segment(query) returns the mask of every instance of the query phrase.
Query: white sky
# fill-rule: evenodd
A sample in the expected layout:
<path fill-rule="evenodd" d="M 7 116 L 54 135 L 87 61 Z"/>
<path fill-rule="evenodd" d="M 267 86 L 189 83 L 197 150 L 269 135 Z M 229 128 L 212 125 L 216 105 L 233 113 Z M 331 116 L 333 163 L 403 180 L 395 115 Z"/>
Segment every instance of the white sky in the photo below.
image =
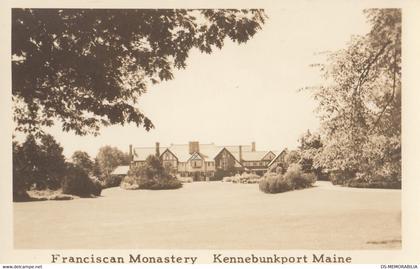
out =
<path fill-rule="evenodd" d="M 362 10 L 348 6 L 342 9 L 336 9 L 332 12 L 324 7 L 303 9 L 266 9 L 269 18 L 263 28 L 253 39 L 242 45 L 235 44 L 227 40 L 224 47 L 209 55 L 191 51 L 185 70 L 175 71 L 174 80 L 150 87 L 138 105 L 156 126 L 150 133 L 134 125 L 114 126 L 102 129 L 100 136 L 76 136 L 72 133 L 63 133 L 59 125 L 48 130 L 64 148 L 64 152 L 67 158 L 76 150 L 84 150 L 94 157 L 101 146 L 113 145 L 127 152 L 129 143 L 135 146 L 152 146 L 158 141 L 164 146 L 173 143 L 184 143 L 195 140 L 205 143 L 213 142 L 220 145 L 247 144 L 256 141 L 257 149 L 281 150 L 285 147 L 295 148 L 299 136 L 308 129 L 316 130 L 320 124 L 314 112 L 315 104 L 308 92 L 297 92 L 299 88 L 319 83 L 319 72 L 308 65 L 322 61 L 322 56 L 315 54 L 318 52 L 343 48 L 352 34 L 364 34 L 368 29 Z"/>

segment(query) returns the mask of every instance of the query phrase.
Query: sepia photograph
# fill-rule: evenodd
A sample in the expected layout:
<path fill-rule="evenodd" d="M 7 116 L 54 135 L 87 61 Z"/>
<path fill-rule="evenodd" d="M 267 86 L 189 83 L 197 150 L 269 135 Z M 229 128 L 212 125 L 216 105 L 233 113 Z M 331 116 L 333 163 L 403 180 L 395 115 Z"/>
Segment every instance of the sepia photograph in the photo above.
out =
<path fill-rule="evenodd" d="M 101 9 L 13 8 L 11 12 L 13 136 L 13 244 L 16 249 L 255 249 L 359 250 L 401 249 L 401 32 L 402 14 L 399 8 L 308 9 L 304 8 L 254 9 Z"/>

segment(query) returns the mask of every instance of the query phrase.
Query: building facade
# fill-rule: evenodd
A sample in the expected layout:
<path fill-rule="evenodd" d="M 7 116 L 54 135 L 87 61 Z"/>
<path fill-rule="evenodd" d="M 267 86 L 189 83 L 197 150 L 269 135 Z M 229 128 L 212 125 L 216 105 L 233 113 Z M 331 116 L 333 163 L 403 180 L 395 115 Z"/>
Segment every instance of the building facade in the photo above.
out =
<path fill-rule="evenodd" d="M 147 157 L 151 155 L 157 156 L 161 161 L 164 167 L 176 174 L 183 176 L 193 177 L 196 180 L 205 180 L 213 176 L 216 171 L 221 171 L 249 172 L 256 173 L 261 175 L 267 171 L 269 164 L 277 157 L 274 151 L 257 151 L 255 141 L 250 145 L 218 146 L 213 143 L 209 144 L 201 144 L 197 141 L 192 141 L 187 144 L 172 144 L 167 147 L 161 147 L 160 143 L 156 143 L 154 147 L 129 147 L 129 153 L 131 160 L 131 165 L 141 165 L 145 162 Z"/>

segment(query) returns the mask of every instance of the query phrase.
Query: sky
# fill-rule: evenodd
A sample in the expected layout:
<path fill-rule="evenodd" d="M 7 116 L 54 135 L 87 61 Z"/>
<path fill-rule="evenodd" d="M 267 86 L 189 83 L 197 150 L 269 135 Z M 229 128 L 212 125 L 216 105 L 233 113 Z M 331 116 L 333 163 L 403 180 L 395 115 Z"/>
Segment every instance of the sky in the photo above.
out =
<path fill-rule="evenodd" d="M 134 125 L 120 125 L 102 128 L 100 135 L 77 136 L 72 133 L 62 132 L 60 124 L 47 130 L 63 146 L 65 156 L 69 158 L 76 149 L 88 152 L 90 156 L 95 156 L 101 146 L 112 145 L 126 152 L 131 143 L 134 147 L 153 146 L 157 141 L 163 146 L 194 141 L 224 145 L 250 144 L 255 140 L 257 150 L 281 150 L 286 147 L 291 149 L 296 147 L 299 136 L 308 129 L 315 131 L 319 128 L 319 121 L 314 111 L 316 104 L 308 91 L 298 91 L 301 87 L 317 85 L 321 82 L 319 71 L 309 65 L 324 61 L 324 54 L 318 52 L 333 51 L 344 48 L 352 35 L 366 33 L 369 29 L 361 9 L 348 6 L 334 10 L 313 6 L 307 8 L 283 9 L 265 9 L 269 18 L 263 28 L 247 43 L 239 45 L 227 39 L 222 50 L 217 49 L 210 55 L 192 50 L 187 61 L 187 69 L 175 71 L 173 80 L 152 86 L 140 100 L 138 106 L 154 123 L 155 128 L 148 132 Z"/>

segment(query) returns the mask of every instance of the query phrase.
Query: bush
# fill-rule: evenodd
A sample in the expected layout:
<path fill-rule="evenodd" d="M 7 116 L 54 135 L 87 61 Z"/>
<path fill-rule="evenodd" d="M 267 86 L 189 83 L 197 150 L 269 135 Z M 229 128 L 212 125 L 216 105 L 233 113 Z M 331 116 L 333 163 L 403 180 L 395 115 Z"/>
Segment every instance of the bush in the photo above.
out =
<path fill-rule="evenodd" d="M 255 174 L 251 173 L 244 173 L 239 176 L 239 183 L 252 184 L 259 183 L 261 177 Z"/>
<path fill-rule="evenodd" d="M 234 175 L 236 173 L 232 170 L 216 170 L 214 174 L 209 180 L 212 181 L 223 181 L 225 177 L 230 177 Z"/>
<path fill-rule="evenodd" d="M 301 189 L 309 187 L 315 182 L 315 175 L 311 173 L 303 173 L 302 169 L 301 169 L 300 165 L 296 164 L 291 164 L 288 169 L 284 175 L 284 180 L 290 185 L 292 189 Z"/>
<path fill-rule="evenodd" d="M 251 173 L 244 173 L 240 174 L 237 174 L 233 176 L 224 177 L 222 181 L 223 182 L 241 183 L 244 184 L 252 184 L 257 183 L 259 182 L 261 177 L 255 174 Z"/>
<path fill-rule="evenodd" d="M 122 175 L 112 175 L 105 177 L 102 181 L 102 187 L 105 188 L 117 187 L 120 186 L 122 179 L 123 181 L 124 176 Z"/>
<path fill-rule="evenodd" d="M 177 189 L 182 187 L 182 183 L 180 180 L 173 178 L 160 179 L 156 179 L 138 178 L 130 176 L 126 176 L 123 180 L 121 184 L 121 187 L 125 189 L 131 190 L 140 189 L 159 190 L 170 189 Z"/>
<path fill-rule="evenodd" d="M 303 173 L 303 172 L 299 164 L 291 164 L 284 175 L 275 173 L 266 173 L 263 178 L 259 181 L 259 189 L 266 193 L 279 193 L 297 189 L 301 189 L 310 187 L 315 181 L 315 175 L 311 173 Z"/>
<path fill-rule="evenodd" d="M 93 194 L 95 196 L 100 196 L 102 191 L 102 185 L 100 181 L 96 179 L 90 179 L 91 184 L 90 182 L 89 186 L 90 194 Z"/>
<path fill-rule="evenodd" d="M 158 158 L 154 156 L 149 156 L 146 161 L 145 165 L 135 166 L 131 166 L 126 177 L 125 176 L 121 183 L 121 187 L 125 189 L 148 189 L 152 190 L 173 189 L 177 189 L 182 187 L 182 182 L 174 177 L 163 167 Z"/>
<path fill-rule="evenodd" d="M 76 195 L 82 197 L 91 197 L 92 195 L 97 196 L 101 195 L 102 187 L 100 181 L 91 179 L 83 169 L 70 165 L 67 170 L 67 173 L 62 183 L 62 188 L 63 194 L 67 194 Z"/>
<path fill-rule="evenodd" d="M 401 189 L 401 181 L 399 181 L 395 179 L 388 176 L 377 175 L 362 173 L 356 173 L 355 177 L 344 182 L 343 186 L 358 188 L 372 188 L 395 189 Z"/>
<path fill-rule="evenodd" d="M 398 177 L 394 177 L 389 175 L 383 175 L 372 172 L 366 173 L 359 173 L 344 171 L 335 171 L 330 173 L 331 181 L 334 185 L 340 185 L 348 187 L 361 188 L 372 188 L 395 189 L 401 189 L 401 182 Z"/>
<path fill-rule="evenodd" d="M 128 175 L 126 176 L 125 176 L 121 182 L 120 187 L 124 189 L 130 190 L 139 189 L 139 185 L 137 183 L 136 177 Z"/>
<path fill-rule="evenodd" d="M 160 180 L 154 181 L 152 185 L 151 184 L 149 188 L 146 189 L 156 190 L 171 189 L 178 189 L 182 187 L 182 182 L 176 179 L 167 179 L 163 180 Z"/>
<path fill-rule="evenodd" d="M 270 173 L 268 174 L 267 174 L 260 180 L 259 185 L 259 189 L 264 192 L 267 193 L 279 193 L 291 190 L 292 189 L 290 185 L 287 181 L 285 181 L 283 176 L 280 174 Z"/>
<path fill-rule="evenodd" d="M 333 185 L 342 185 L 347 181 L 355 177 L 355 173 L 350 171 L 344 170 L 346 171 L 339 170 L 335 170 L 337 171 L 331 171 L 330 174 L 330 178 Z"/>

